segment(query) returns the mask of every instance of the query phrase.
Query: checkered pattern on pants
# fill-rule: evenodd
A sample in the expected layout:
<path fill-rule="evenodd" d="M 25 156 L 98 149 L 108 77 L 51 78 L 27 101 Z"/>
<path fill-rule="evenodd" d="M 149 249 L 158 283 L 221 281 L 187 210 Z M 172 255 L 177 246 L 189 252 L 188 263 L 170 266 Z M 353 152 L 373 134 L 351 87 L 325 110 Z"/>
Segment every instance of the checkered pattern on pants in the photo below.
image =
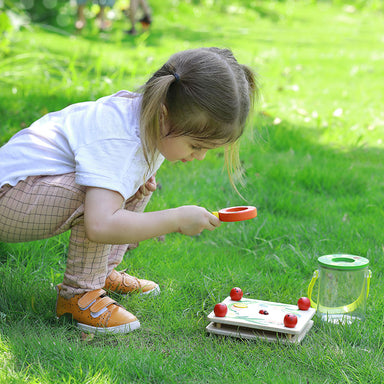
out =
<path fill-rule="evenodd" d="M 0 241 L 9 242 L 24 242 L 48 238 L 71 230 L 66 268 L 61 293 L 64 297 L 69 298 L 77 294 L 101 288 L 105 285 L 105 279 L 122 260 L 125 253 L 128 249 L 137 245 L 118 245 L 102 244 L 89 241 L 85 235 L 84 218 L 84 203 L 86 187 L 75 184 L 75 173 L 69 173 L 64 175 L 46 176 L 32 176 L 12 187 L 7 184 L 0 189 Z M 125 209 L 137 212 L 143 212 L 150 198 L 150 195 L 142 200 L 131 198 L 125 202 Z"/>

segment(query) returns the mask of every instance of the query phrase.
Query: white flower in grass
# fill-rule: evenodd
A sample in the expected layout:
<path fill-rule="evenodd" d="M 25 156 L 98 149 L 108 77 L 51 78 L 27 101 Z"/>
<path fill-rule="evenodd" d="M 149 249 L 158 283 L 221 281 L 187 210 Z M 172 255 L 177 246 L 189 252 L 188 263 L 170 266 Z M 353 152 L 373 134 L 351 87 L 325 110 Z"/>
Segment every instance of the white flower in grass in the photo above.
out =
<path fill-rule="evenodd" d="M 341 117 L 343 114 L 343 110 L 342 108 L 338 108 L 333 112 L 333 116 L 336 117 Z"/>
<path fill-rule="evenodd" d="M 277 117 L 273 120 L 273 124 L 275 125 L 279 125 L 282 121 L 279 117 Z"/>

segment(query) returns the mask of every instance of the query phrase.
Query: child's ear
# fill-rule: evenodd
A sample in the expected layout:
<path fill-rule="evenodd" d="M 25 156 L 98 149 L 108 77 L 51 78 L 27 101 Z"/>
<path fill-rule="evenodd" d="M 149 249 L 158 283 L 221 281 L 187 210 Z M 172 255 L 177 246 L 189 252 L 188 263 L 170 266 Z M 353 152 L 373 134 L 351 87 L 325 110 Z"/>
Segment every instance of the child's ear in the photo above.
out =
<path fill-rule="evenodd" d="M 160 127 L 161 133 L 164 137 L 165 136 L 167 135 L 169 131 L 168 120 L 168 111 L 167 107 L 163 104 L 161 105 L 160 120 Z"/>
<path fill-rule="evenodd" d="M 161 104 L 161 111 L 164 118 L 165 116 L 165 119 L 168 115 L 168 111 L 167 107 L 163 104 Z"/>

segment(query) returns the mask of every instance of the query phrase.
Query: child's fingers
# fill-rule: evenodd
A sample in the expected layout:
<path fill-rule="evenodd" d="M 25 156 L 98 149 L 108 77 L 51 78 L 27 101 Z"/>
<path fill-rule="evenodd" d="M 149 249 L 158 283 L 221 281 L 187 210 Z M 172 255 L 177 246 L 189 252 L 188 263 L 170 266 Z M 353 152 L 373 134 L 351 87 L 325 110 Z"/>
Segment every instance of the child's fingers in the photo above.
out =
<path fill-rule="evenodd" d="M 134 196 L 135 196 L 136 199 L 141 200 L 146 196 L 145 190 L 145 186 L 141 185 L 137 191 Z"/>
<path fill-rule="evenodd" d="M 150 192 L 154 192 L 156 190 L 157 186 L 155 176 L 152 176 L 145 184 L 145 188 Z"/>
<path fill-rule="evenodd" d="M 145 186 L 145 189 L 147 193 L 148 191 L 147 195 L 148 194 L 155 191 L 157 186 L 156 187 L 156 182 L 155 184 L 149 183 L 147 182 Z"/>
<path fill-rule="evenodd" d="M 215 228 L 213 228 L 214 230 L 217 226 L 218 227 L 222 224 L 220 220 L 218 218 L 214 213 L 210 213 L 210 217 L 209 220 L 210 224 Z"/>

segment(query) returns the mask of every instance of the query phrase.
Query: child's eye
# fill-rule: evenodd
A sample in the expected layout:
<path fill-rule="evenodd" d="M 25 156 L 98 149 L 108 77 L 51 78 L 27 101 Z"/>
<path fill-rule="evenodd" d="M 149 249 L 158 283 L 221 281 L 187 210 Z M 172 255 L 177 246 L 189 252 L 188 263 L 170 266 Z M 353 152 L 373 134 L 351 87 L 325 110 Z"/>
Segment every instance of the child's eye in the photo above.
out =
<path fill-rule="evenodd" d="M 202 150 L 202 147 L 193 145 L 190 147 L 194 150 L 198 150 L 196 151 Z"/>

